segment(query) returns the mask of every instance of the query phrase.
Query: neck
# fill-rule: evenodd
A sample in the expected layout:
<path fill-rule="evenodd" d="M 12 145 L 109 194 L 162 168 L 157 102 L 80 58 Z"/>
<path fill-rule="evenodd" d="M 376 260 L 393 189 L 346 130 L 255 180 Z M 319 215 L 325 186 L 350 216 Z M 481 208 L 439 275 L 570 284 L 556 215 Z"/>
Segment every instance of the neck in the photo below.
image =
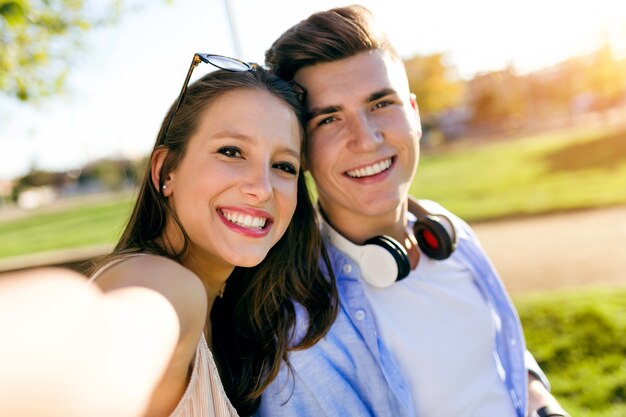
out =
<path fill-rule="evenodd" d="M 210 313 L 214 300 L 223 293 L 226 281 L 234 269 L 233 265 L 218 257 L 214 256 L 202 251 L 189 242 L 188 252 L 181 262 L 181 264 L 196 274 L 202 282 L 206 290 L 208 305 L 208 310 Z M 170 220 L 166 226 L 165 230 L 160 239 L 160 244 L 167 250 L 172 253 L 179 253 L 184 246 L 184 236 L 180 232 L 179 228 L 174 226 Z"/>
<path fill-rule="evenodd" d="M 407 222 L 406 216 L 407 202 L 405 201 L 389 212 L 374 216 L 366 215 L 358 215 L 351 211 L 338 208 L 327 211 L 320 205 L 320 210 L 326 221 L 337 231 L 343 236 L 352 242 L 360 245 L 370 238 L 375 236 L 386 235 L 391 237 L 402 243 L 407 236 L 405 230 Z"/>
<path fill-rule="evenodd" d="M 226 281 L 234 269 L 234 266 L 227 264 L 219 264 L 206 260 L 201 259 L 193 254 L 191 250 L 189 256 L 183 261 L 183 265 L 195 273 L 201 280 L 205 289 L 207 297 L 207 310 L 204 329 L 203 330 L 205 338 L 210 349 L 212 349 L 212 329 L 210 317 L 213 305 L 217 297 L 221 296 L 225 289 Z"/>
<path fill-rule="evenodd" d="M 215 300 L 219 296 L 223 293 L 227 280 L 234 269 L 233 265 L 225 263 L 217 263 L 207 259 L 203 259 L 195 255 L 191 250 L 190 253 L 183 261 L 183 265 L 195 273 L 199 277 L 203 284 L 207 293 L 208 309 L 210 311 Z"/>

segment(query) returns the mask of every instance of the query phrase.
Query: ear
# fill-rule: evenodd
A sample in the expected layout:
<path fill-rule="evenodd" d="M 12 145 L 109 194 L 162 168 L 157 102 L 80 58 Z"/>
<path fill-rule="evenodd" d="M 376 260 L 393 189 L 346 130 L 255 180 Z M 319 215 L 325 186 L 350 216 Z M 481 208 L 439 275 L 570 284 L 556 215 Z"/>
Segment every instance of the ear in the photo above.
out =
<path fill-rule="evenodd" d="M 421 137 L 421 121 L 419 113 L 419 107 L 417 101 L 416 96 L 414 93 L 410 93 L 410 103 L 412 108 L 413 108 L 417 123 L 419 127 L 420 133 L 420 139 Z"/>
<path fill-rule="evenodd" d="M 161 176 L 163 165 L 168 154 L 169 150 L 165 148 L 159 148 L 153 152 L 150 163 L 151 165 L 151 181 L 153 186 L 157 192 L 165 197 L 169 197 L 172 193 L 171 182 L 172 177 L 171 173 L 167 173 L 166 177 L 162 179 Z"/>
<path fill-rule="evenodd" d="M 416 99 L 416 95 L 414 93 L 410 93 L 410 103 L 412 108 L 419 114 L 419 109 L 418 104 Z"/>

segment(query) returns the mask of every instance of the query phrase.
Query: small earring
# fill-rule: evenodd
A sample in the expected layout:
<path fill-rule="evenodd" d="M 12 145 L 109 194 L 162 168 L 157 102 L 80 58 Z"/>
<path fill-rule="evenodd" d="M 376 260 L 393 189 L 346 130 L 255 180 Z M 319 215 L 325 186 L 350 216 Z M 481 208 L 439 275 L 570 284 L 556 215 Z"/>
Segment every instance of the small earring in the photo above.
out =
<path fill-rule="evenodd" d="M 162 187 L 162 190 L 165 190 L 167 187 L 168 186 L 164 184 Z"/>

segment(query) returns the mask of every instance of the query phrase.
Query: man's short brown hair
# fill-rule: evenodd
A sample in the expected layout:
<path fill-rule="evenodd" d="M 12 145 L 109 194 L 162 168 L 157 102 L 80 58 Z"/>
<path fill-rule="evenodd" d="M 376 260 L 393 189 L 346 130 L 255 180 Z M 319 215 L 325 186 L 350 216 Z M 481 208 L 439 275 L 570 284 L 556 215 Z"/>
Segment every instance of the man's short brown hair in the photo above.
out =
<path fill-rule="evenodd" d="M 390 44 L 385 34 L 376 27 L 372 13 L 366 7 L 354 5 L 316 13 L 292 27 L 280 36 L 265 54 L 266 65 L 283 79 L 292 80 L 295 74 L 299 69 L 319 63 L 334 61 L 350 57 L 360 52 L 372 50 L 382 50 L 394 57 L 398 57 L 397 53 Z"/>

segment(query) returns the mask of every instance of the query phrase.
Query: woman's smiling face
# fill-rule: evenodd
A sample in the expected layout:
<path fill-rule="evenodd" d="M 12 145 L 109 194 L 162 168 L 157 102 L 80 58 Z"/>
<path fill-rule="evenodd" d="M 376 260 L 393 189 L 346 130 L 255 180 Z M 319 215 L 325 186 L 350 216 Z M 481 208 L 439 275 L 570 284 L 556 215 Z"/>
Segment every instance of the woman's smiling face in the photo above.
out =
<path fill-rule="evenodd" d="M 285 232 L 295 211 L 297 200 L 297 182 L 300 163 L 302 137 L 298 121 L 293 111 L 282 101 L 267 91 L 243 88 L 222 94 L 203 110 L 197 130 L 190 138 L 184 155 L 178 166 L 167 175 L 165 194 L 190 239 L 190 256 L 196 262 L 249 267 L 260 263 Z M 171 220 L 167 229 L 171 230 Z"/>

